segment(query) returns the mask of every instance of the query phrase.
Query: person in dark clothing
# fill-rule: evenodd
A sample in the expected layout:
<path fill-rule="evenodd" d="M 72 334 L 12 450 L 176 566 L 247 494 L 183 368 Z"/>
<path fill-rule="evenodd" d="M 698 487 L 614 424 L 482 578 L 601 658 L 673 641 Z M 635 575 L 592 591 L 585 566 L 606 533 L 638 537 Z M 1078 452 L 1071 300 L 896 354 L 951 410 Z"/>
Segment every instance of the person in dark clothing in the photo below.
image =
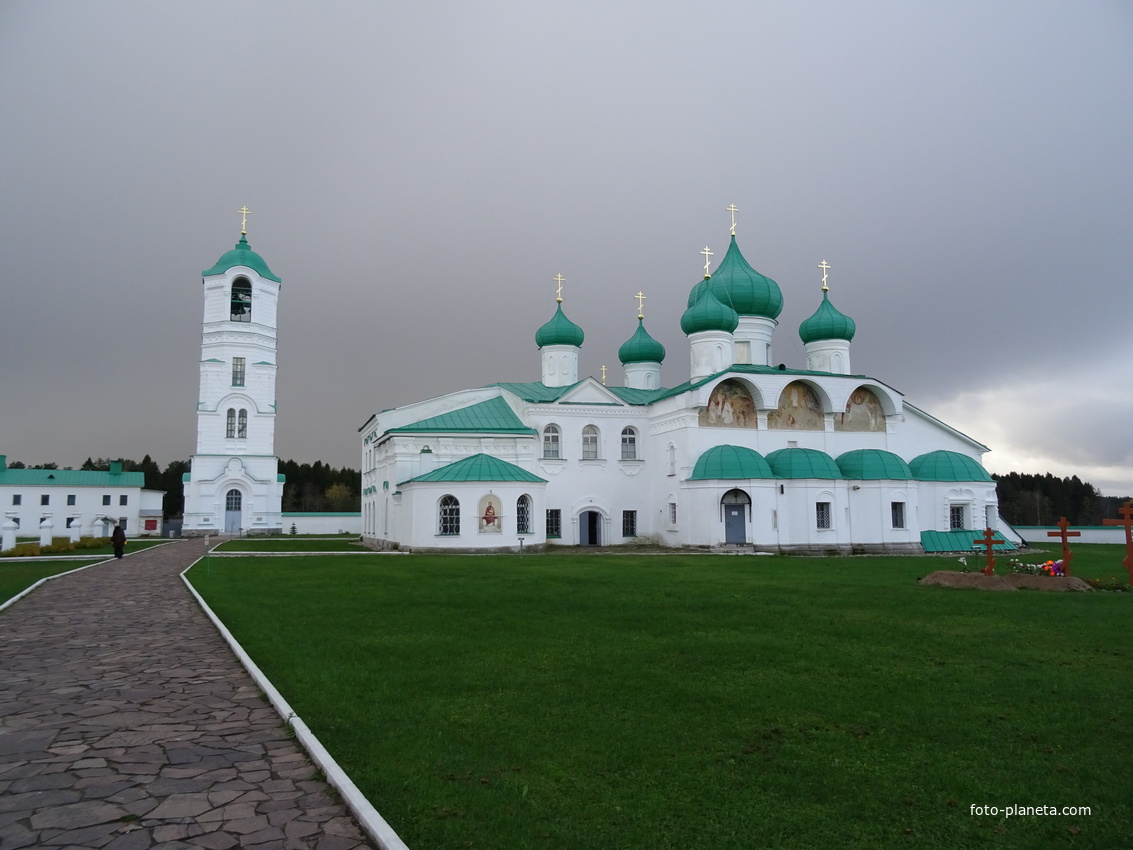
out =
<path fill-rule="evenodd" d="M 124 530 L 121 525 L 115 525 L 111 537 L 114 553 L 116 559 L 122 559 L 125 545 L 126 547 L 126 536 Z"/>

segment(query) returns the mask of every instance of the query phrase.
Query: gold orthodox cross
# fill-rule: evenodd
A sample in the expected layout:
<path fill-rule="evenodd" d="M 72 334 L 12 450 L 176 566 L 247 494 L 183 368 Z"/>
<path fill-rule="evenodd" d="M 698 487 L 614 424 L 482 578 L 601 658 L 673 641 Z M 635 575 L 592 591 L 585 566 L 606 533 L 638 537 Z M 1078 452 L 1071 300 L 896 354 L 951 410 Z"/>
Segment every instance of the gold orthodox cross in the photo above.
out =
<path fill-rule="evenodd" d="M 827 276 L 828 270 L 832 267 L 824 260 L 817 265 L 822 271 L 822 291 L 826 292 L 828 291 L 827 280 Z"/>
<path fill-rule="evenodd" d="M 242 227 L 241 234 L 246 236 L 246 222 L 248 214 L 250 214 L 250 209 L 249 211 L 245 204 L 241 209 L 236 212 L 242 214 Z"/>
<path fill-rule="evenodd" d="M 710 256 L 714 255 L 714 251 L 712 253 L 707 245 L 700 253 L 706 256 L 705 263 L 705 278 L 710 277 L 709 272 Z"/>
<path fill-rule="evenodd" d="M 562 288 L 562 284 L 565 279 L 559 272 L 553 279 L 557 282 L 557 286 L 556 299 L 558 303 L 562 302 L 561 294 Z"/>
<path fill-rule="evenodd" d="M 635 297 L 637 298 L 638 302 L 638 318 L 643 320 L 643 303 L 646 298 L 643 293 L 643 292 L 639 290 Z"/>
<path fill-rule="evenodd" d="M 739 210 L 734 204 L 730 204 L 728 208 L 726 208 L 731 214 L 731 235 L 734 236 L 736 223 L 735 218 L 735 213 L 739 211 Z"/>
<path fill-rule="evenodd" d="M 601 375 L 602 375 L 601 379 L 604 386 L 606 385 L 606 374 L 607 368 L 604 364 L 601 367 Z"/>

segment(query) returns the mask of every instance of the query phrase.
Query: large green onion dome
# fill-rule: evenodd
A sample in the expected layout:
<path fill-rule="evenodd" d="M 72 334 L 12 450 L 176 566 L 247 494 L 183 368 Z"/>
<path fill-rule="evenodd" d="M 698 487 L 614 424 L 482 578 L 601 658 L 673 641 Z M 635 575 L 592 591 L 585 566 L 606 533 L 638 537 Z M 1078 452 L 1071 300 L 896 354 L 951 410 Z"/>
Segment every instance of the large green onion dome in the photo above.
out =
<path fill-rule="evenodd" d="M 246 239 L 246 235 L 242 234 L 240 239 L 233 249 L 225 253 L 212 268 L 201 272 L 204 277 L 223 274 L 233 267 L 240 266 L 249 268 L 256 272 L 262 278 L 280 283 L 281 279 L 273 274 L 262 257 L 252 250 Z"/>
<path fill-rule="evenodd" d="M 984 467 L 971 457 L 956 452 L 938 450 L 918 456 L 908 463 L 915 479 L 925 481 L 966 482 L 984 481 L 989 482 L 993 480 Z"/>
<path fill-rule="evenodd" d="M 693 286 L 689 297 L 688 306 L 692 306 L 705 290 L 711 291 L 718 300 L 734 309 L 739 315 L 777 318 L 783 309 L 783 298 L 778 285 L 774 280 L 761 274 L 746 261 L 737 245 L 736 237 L 732 235 L 728 250 L 713 274 Z"/>
<path fill-rule="evenodd" d="M 802 322 L 799 329 L 799 334 L 804 344 L 822 340 L 830 340 L 839 339 L 849 341 L 853 339 L 856 331 L 856 325 L 853 319 L 838 311 L 829 300 L 828 292 L 824 290 L 822 302 L 814 314 Z"/>
<path fill-rule="evenodd" d="M 569 320 L 563 312 L 560 301 L 557 307 L 555 315 L 545 324 L 538 329 L 535 336 L 536 345 L 540 348 L 553 345 L 567 345 L 581 348 L 584 338 L 584 332 L 580 327 Z"/>
<path fill-rule="evenodd" d="M 705 331 L 723 331 L 733 333 L 739 324 L 739 317 L 735 310 L 718 300 L 710 290 L 703 290 L 700 298 L 683 313 L 680 322 L 681 330 L 687 335 Z"/>
<path fill-rule="evenodd" d="M 643 318 L 639 317 L 639 324 L 633 335 L 619 349 L 618 354 L 621 364 L 626 365 L 632 363 L 662 363 L 666 352 L 663 345 L 648 334 L 643 325 Z"/>

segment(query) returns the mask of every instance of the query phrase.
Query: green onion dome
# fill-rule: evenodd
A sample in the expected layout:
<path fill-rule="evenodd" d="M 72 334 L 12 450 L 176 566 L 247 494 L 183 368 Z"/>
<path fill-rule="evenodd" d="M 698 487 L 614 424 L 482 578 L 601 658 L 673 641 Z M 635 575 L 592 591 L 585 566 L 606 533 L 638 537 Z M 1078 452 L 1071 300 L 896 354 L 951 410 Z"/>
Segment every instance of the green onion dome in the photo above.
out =
<path fill-rule="evenodd" d="M 718 300 L 711 291 L 706 289 L 698 300 L 683 313 L 680 322 L 681 329 L 687 336 L 698 332 L 719 330 L 731 333 L 738 327 L 739 317 L 735 310 Z"/>
<path fill-rule="evenodd" d="M 915 479 L 925 481 L 966 482 L 984 481 L 989 482 L 993 480 L 984 467 L 971 457 L 956 452 L 938 450 L 918 456 L 908 463 Z"/>
<path fill-rule="evenodd" d="M 634 363 L 661 363 L 665 355 L 665 349 L 663 345 L 651 337 L 643 327 L 643 318 L 639 317 L 639 325 L 633 335 L 619 349 L 618 354 L 620 361 L 623 365 Z"/>
<path fill-rule="evenodd" d="M 848 341 L 852 340 L 856 331 L 856 325 L 853 319 L 838 311 L 829 300 L 828 293 L 824 290 L 822 302 L 815 313 L 801 324 L 799 330 L 800 337 L 805 344 L 821 340 L 841 339 Z"/>
<path fill-rule="evenodd" d="M 777 478 L 794 479 L 808 478 L 819 479 L 841 479 L 843 475 L 832 457 L 820 450 L 804 448 L 784 448 L 769 453 L 766 457 L 767 462 Z"/>
<path fill-rule="evenodd" d="M 569 320 L 562 311 L 561 302 L 559 302 L 555 315 L 545 324 L 537 330 L 535 337 L 536 344 L 540 348 L 553 345 L 567 345 L 581 348 L 584 338 L 584 332 L 580 327 Z"/>
<path fill-rule="evenodd" d="M 746 261 L 737 245 L 736 237 L 732 235 L 728 250 L 712 275 L 709 286 L 718 299 L 732 307 L 742 316 L 756 316 L 776 319 L 783 309 L 783 298 L 779 286 L 774 280 L 759 273 Z"/>
<path fill-rule="evenodd" d="M 763 457 L 750 448 L 731 445 L 719 445 L 706 450 L 698 459 L 689 480 L 736 480 L 769 479 L 774 477 L 771 468 Z"/>
<path fill-rule="evenodd" d="M 836 459 L 837 465 L 846 479 L 861 480 L 909 480 L 914 477 L 909 466 L 902 458 L 890 452 L 878 449 L 859 449 L 845 452 Z"/>
<path fill-rule="evenodd" d="M 250 268 L 262 278 L 280 283 L 281 279 L 273 274 L 261 256 L 252 251 L 246 239 L 246 235 L 242 234 L 240 239 L 233 249 L 225 253 L 212 268 L 202 272 L 202 276 L 209 276 L 223 274 L 233 267 L 240 266 Z"/>

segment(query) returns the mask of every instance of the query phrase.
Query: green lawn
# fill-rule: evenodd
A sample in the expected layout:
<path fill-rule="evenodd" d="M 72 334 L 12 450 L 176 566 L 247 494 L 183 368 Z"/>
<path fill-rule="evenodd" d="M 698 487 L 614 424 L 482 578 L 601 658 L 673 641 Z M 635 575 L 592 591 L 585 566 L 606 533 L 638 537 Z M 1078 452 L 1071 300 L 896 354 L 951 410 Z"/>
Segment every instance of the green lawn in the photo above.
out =
<path fill-rule="evenodd" d="M 93 563 L 98 563 L 106 558 L 97 558 L 57 560 L 42 559 L 31 561 L 15 561 L 0 559 L 0 605 L 23 591 L 42 578 L 60 574 Z"/>
<path fill-rule="evenodd" d="M 963 592 L 916 585 L 919 575 L 959 566 L 955 558 L 845 558 L 583 555 L 570 551 L 545 555 L 267 558 L 213 559 L 210 574 L 194 568 L 191 579 L 294 707 L 413 850 L 440 848 L 637 848 L 1120 847 L 1133 845 L 1129 732 L 1133 719 L 1133 593 Z M 1076 547 L 1076 575 L 1120 575 L 1121 547 Z M 1091 806 L 1089 816 L 972 816 L 972 805 Z"/>
<path fill-rule="evenodd" d="M 357 543 L 357 536 L 346 539 L 313 539 L 297 537 L 291 538 L 251 538 L 228 541 L 215 548 L 217 552 L 320 552 L 367 551 L 365 547 Z"/>

